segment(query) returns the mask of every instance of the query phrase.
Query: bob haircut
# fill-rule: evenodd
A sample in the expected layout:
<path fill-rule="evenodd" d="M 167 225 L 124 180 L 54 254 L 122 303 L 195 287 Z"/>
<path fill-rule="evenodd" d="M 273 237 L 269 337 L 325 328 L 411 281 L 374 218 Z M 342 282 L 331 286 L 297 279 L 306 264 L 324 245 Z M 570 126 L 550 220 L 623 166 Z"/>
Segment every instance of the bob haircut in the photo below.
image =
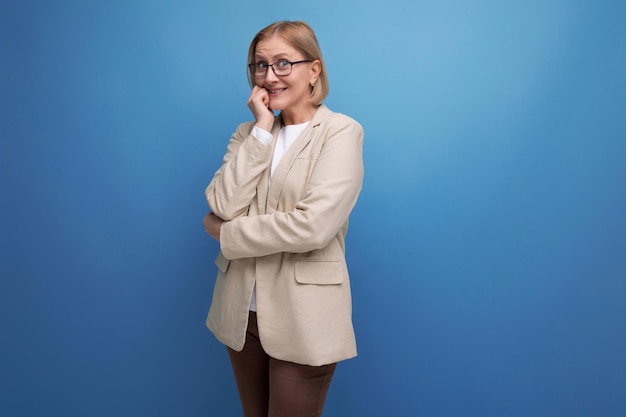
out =
<path fill-rule="evenodd" d="M 279 21 L 269 25 L 258 33 L 251 42 L 248 53 L 248 63 L 254 63 L 255 54 L 258 43 L 275 35 L 280 36 L 304 56 L 304 59 L 311 60 L 319 60 L 321 67 L 321 71 L 315 84 L 311 89 L 311 93 L 310 100 L 316 105 L 320 105 L 328 95 L 329 89 L 328 79 L 324 62 L 319 44 L 312 28 L 306 23 L 302 21 Z M 251 87 L 255 86 L 254 76 L 248 66 L 247 77 Z"/>

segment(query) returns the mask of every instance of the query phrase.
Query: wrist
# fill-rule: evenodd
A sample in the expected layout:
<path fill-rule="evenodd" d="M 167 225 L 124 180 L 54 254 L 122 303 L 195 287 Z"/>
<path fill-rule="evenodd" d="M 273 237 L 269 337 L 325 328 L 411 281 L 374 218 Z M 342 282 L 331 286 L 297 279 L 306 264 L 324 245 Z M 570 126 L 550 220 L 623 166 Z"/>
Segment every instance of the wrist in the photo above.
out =
<path fill-rule="evenodd" d="M 273 120 L 271 121 L 267 121 L 257 120 L 255 126 L 268 132 L 272 132 L 271 131 L 273 124 Z"/>

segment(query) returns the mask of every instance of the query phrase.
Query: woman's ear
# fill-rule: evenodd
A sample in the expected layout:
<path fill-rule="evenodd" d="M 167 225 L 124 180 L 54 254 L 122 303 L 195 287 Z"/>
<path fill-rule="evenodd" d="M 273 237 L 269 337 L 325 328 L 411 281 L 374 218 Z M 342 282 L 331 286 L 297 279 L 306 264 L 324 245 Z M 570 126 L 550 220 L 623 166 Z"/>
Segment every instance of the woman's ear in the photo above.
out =
<path fill-rule="evenodd" d="M 313 86 L 316 82 L 321 72 L 321 64 L 319 60 L 314 60 L 311 65 L 311 70 L 310 85 Z"/>

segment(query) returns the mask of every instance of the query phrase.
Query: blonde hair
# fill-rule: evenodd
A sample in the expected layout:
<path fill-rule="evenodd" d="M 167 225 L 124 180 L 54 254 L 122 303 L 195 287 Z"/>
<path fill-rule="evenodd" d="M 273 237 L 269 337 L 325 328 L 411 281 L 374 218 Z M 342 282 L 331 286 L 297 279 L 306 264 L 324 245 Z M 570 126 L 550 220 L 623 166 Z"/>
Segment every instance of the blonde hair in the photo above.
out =
<path fill-rule="evenodd" d="M 311 94 L 310 99 L 316 105 L 320 105 L 328 95 L 329 89 L 328 79 L 324 62 L 319 44 L 312 28 L 306 23 L 302 21 L 279 21 L 269 25 L 263 29 L 255 36 L 250 45 L 248 53 L 248 63 L 254 63 L 256 48 L 259 42 L 269 38 L 274 35 L 280 36 L 304 56 L 304 59 L 317 60 L 320 62 L 321 69 L 317 80 L 311 88 Z M 255 85 L 254 76 L 248 66 L 247 75 L 251 87 Z"/>

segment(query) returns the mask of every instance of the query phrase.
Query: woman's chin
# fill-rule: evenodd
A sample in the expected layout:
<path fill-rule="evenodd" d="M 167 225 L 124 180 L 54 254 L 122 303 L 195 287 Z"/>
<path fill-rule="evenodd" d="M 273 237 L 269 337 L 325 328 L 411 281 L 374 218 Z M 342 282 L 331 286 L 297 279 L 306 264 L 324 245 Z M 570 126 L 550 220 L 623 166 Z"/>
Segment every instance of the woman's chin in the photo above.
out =
<path fill-rule="evenodd" d="M 275 111 L 281 111 L 283 110 L 283 106 L 279 103 L 281 102 L 274 102 L 270 100 L 269 104 L 269 108 Z"/>

